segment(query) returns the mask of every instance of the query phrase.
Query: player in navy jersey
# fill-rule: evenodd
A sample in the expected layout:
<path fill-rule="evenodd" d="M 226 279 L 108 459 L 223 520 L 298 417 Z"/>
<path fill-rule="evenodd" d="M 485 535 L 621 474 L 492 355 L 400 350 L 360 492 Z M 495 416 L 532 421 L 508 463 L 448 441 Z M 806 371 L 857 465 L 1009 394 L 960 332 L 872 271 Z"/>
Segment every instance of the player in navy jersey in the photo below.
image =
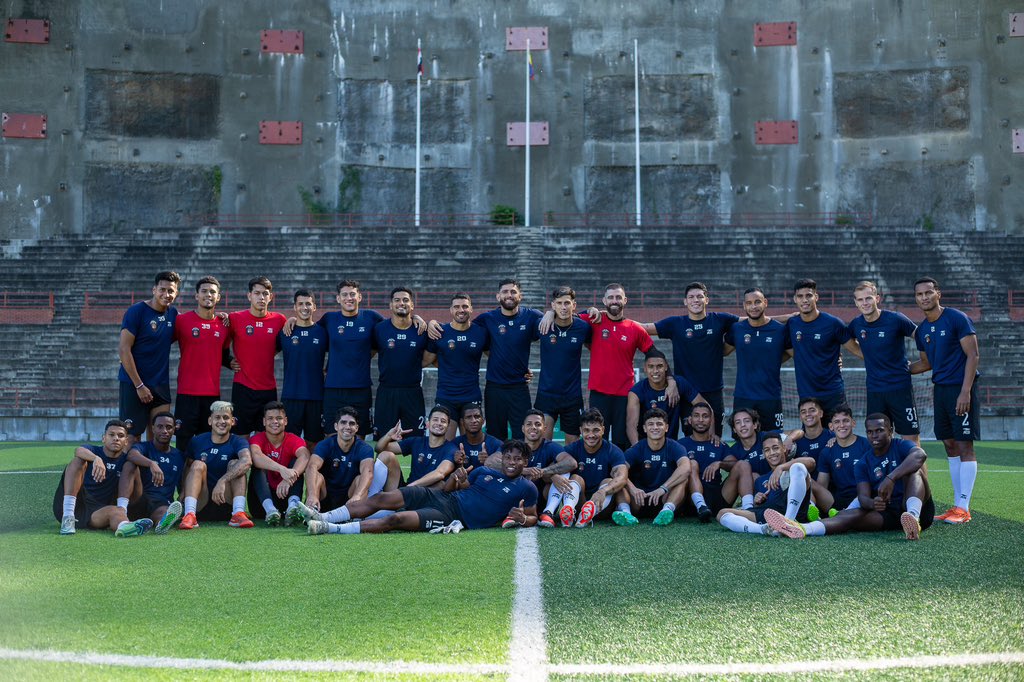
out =
<path fill-rule="evenodd" d="M 738 461 L 734 457 L 726 462 L 730 454 L 730 447 L 719 441 L 713 430 L 715 423 L 711 406 L 706 403 L 697 403 L 693 408 L 691 415 L 692 434 L 679 440 L 694 464 L 691 470 L 690 490 L 690 506 L 696 514 L 701 505 L 707 505 L 714 515 L 724 508 L 732 507 L 738 496 L 742 496 L 746 508 L 753 507 L 753 480 L 749 464 L 746 460 Z M 729 474 L 723 483 L 722 476 L 725 471 Z"/>
<path fill-rule="evenodd" d="M 425 355 L 425 363 L 434 362 L 437 366 L 437 385 L 435 402 L 446 406 L 452 414 L 460 414 L 464 403 L 481 403 L 482 399 L 479 381 L 480 361 L 489 346 L 489 335 L 486 327 L 471 323 L 473 309 L 471 297 L 467 293 L 457 292 L 452 296 L 450 310 L 451 322 L 437 328 L 437 339 L 432 336 L 428 339 Z M 458 424 L 452 420 L 447 436 L 450 441 L 455 437 Z M 431 321 L 432 328 L 438 324 Z"/>
<path fill-rule="evenodd" d="M 177 311 L 172 305 L 179 291 L 181 279 L 177 272 L 165 271 L 155 275 L 151 299 L 133 304 L 125 313 L 120 331 L 118 351 L 120 361 L 119 380 L 119 413 L 129 424 L 129 439 L 134 443 L 147 428 L 152 416 L 171 403 L 169 368 L 169 353 L 174 334 L 174 327 Z"/>
<path fill-rule="evenodd" d="M 827 418 L 831 416 L 831 411 L 840 404 L 846 403 L 845 388 L 840 369 L 840 351 L 842 347 L 861 358 L 861 353 L 847 326 L 838 318 L 819 310 L 817 306 L 818 297 L 816 281 L 809 279 L 800 279 L 793 287 L 793 297 L 800 314 L 787 320 L 787 340 L 793 351 L 797 387 L 800 398 L 813 397 L 819 398 L 824 406 Z"/>
<path fill-rule="evenodd" d="M 923 466 L 927 457 L 925 451 L 911 441 L 892 438 L 893 428 L 887 415 L 875 413 L 868 416 L 865 422 L 867 437 L 872 449 L 855 466 L 859 507 L 847 509 L 830 518 L 804 524 L 771 512 L 765 512 L 765 519 L 772 529 L 785 536 L 793 539 L 854 531 L 877 531 L 902 529 L 907 540 L 919 540 L 921 531 L 931 525 L 934 515 L 934 504 Z"/>
<path fill-rule="evenodd" d="M 689 416 L 692 405 L 698 402 L 707 402 L 687 380 L 681 376 L 670 375 L 666 356 L 656 348 L 652 348 L 646 353 L 643 367 L 646 377 L 632 386 L 627 397 L 626 434 L 630 443 L 634 445 L 645 436 L 640 426 L 640 414 L 654 407 L 664 410 L 669 418 L 666 436 L 674 441 L 678 436 L 680 424 L 685 422 Z M 671 384 L 676 388 L 671 394 L 668 389 Z"/>
<path fill-rule="evenodd" d="M 913 338 L 916 327 L 903 313 L 879 309 L 880 296 L 874 283 L 870 281 L 862 281 L 855 286 L 854 298 L 861 315 L 853 319 L 849 325 L 850 332 L 858 342 L 864 358 L 867 395 L 867 413 L 882 412 L 889 416 L 898 434 L 919 444 L 919 426 L 904 340 Z"/>
<path fill-rule="evenodd" d="M 554 316 L 549 330 L 542 334 L 538 326 L 534 329 L 540 342 L 541 374 L 534 407 L 545 414 L 545 438 L 553 438 L 555 423 L 559 422 L 567 444 L 579 439 L 579 419 L 584 407 L 581 374 L 581 359 L 584 346 L 590 347 L 591 326 L 576 316 L 576 294 L 570 286 L 560 286 L 553 290 L 551 296 L 551 306 Z"/>
<path fill-rule="evenodd" d="M 209 419 L 211 431 L 192 438 L 187 456 L 187 471 L 181 492 L 184 515 L 178 529 L 188 530 L 198 527 L 198 513 L 205 520 L 215 521 L 228 519 L 231 527 L 250 528 L 254 524 L 245 512 L 246 498 L 246 475 L 252 463 L 248 440 L 230 432 L 234 424 L 233 405 L 226 401 L 219 401 L 212 404 Z"/>
<path fill-rule="evenodd" d="M 529 449 L 527 465 L 523 472 L 523 476 L 534 482 L 546 500 L 545 508 L 539 517 L 538 525 L 548 528 L 555 527 L 554 517 L 562 503 L 563 495 L 571 490 L 568 474 L 576 469 L 578 463 L 561 445 L 545 438 L 546 427 L 544 413 L 536 409 L 530 409 L 523 423 L 524 441 Z M 497 463 L 491 462 L 487 466 L 495 467 Z"/>
<path fill-rule="evenodd" d="M 835 436 L 835 441 L 832 445 L 824 447 L 818 455 L 817 460 L 816 480 L 812 483 L 813 508 L 809 508 L 808 517 L 811 521 L 817 520 L 814 511 L 825 510 L 828 516 L 851 506 L 859 507 L 855 466 L 871 449 L 870 443 L 864 438 L 853 433 L 854 421 L 852 410 L 848 405 L 841 405 L 836 410 L 831 423 Z"/>
<path fill-rule="evenodd" d="M 818 398 L 804 398 L 799 401 L 798 407 L 802 428 L 795 430 L 792 434 L 795 457 L 810 457 L 816 460 L 824 446 L 835 437 L 834 433 L 824 425 L 825 412 L 823 403 Z"/>
<path fill-rule="evenodd" d="M 463 404 L 459 421 L 460 435 L 452 440 L 456 448 L 455 459 L 456 465 L 465 467 L 485 465 L 489 455 L 499 453 L 502 441 L 483 432 L 484 417 L 481 406 L 477 403 L 472 403 Z"/>
<path fill-rule="evenodd" d="M 672 341 L 674 367 L 676 372 L 685 378 L 704 398 L 712 407 L 716 416 L 715 430 L 718 436 L 722 436 L 722 418 L 724 414 L 723 391 L 723 357 L 725 353 L 725 336 L 739 319 L 736 315 L 722 312 L 708 312 L 709 294 L 707 286 L 701 282 L 690 282 L 684 289 L 684 305 L 688 314 L 684 316 L 672 316 L 653 324 L 649 323 L 644 325 L 646 332 Z"/>
<path fill-rule="evenodd" d="M 460 467 L 441 490 L 418 487 L 404 487 L 394 491 L 381 493 L 342 507 L 345 519 L 361 519 L 338 524 L 312 519 L 308 522 L 308 533 L 313 534 L 338 534 L 383 533 L 395 530 L 441 532 L 459 532 L 462 528 L 471 529 L 495 527 L 532 526 L 537 523 L 536 506 L 538 493 L 535 485 L 521 475 L 526 463 L 525 442 L 510 439 L 503 444 L 501 450 L 501 469 L 479 467 L 469 471 Z"/>
<path fill-rule="evenodd" d="M 128 523 L 129 500 L 136 499 L 136 503 L 131 511 L 148 518 L 156 527 L 156 534 L 167 534 L 182 515 L 182 504 L 173 498 L 185 471 L 185 459 L 180 450 L 170 445 L 176 431 L 176 416 L 168 411 L 154 415 L 150 428 L 154 439 L 137 443 L 129 450 L 119 483 L 117 505 L 122 511 L 121 522 Z"/>
<path fill-rule="evenodd" d="M 581 417 L 581 440 L 566 446 L 566 450 L 579 464 L 570 478 L 570 491 L 563 494 L 559 516 L 563 527 L 573 526 L 574 519 L 576 528 L 592 525 L 595 518 L 604 512 L 611 504 L 616 493 L 626 485 L 629 469 L 621 449 L 604 438 L 605 430 L 605 420 L 599 409 L 589 407 Z M 583 499 L 587 499 L 581 507 L 577 519 L 575 506 Z"/>
<path fill-rule="evenodd" d="M 811 479 L 810 473 L 814 471 L 816 464 L 812 457 L 800 457 L 787 461 L 781 434 L 772 431 L 763 435 L 762 448 L 769 471 L 760 475 L 755 482 L 754 507 L 750 510 L 722 509 L 717 518 L 722 525 L 732 531 L 760 535 L 771 535 L 774 528 L 768 524 L 769 515 L 773 513 L 781 518 L 807 521 L 806 514 L 810 499 Z"/>
<path fill-rule="evenodd" d="M 792 357 L 792 350 L 787 348 L 785 320 L 792 316 L 785 315 L 774 319 L 765 314 L 768 302 L 760 287 L 751 287 L 744 292 L 743 305 L 747 317 L 734 324 L 726 335 L 726 354 L 735 351 L 737 367 L 733 403 L 733 409 L 754 408 L 765 421 L 765 427 L 771 430 L 783 430 L 784 424 L 780 371 L 782 364 Z"/>
<path fill-rule="evenodd" d="M 425 364 L 424 354 L 428 338 L 417 330 L 412 319 L 414 304 L 412 291 L 405 287 L 395 287 L 390 294 L 390 308 L 392 317 L 381 321 L 373 329 L 373 340 L 377 355 L 379 378 L 374 416 L 377 421 L 374 432 L 377 438 L 387 426 L 399 420 L 409 426 L 410 433 L 417 437 L 423 435 L 425 407 L 421 383 L 423 365 L 432 362 L 433 358 L 428 358 Z"/>
<path fill-rule="evenodd" d="M 296 316 L 291 335 L 285 335 L 283 331 L 277 336 L 283 359 L 283 385 L 281 399 L 285 406 L 288 419 L 287 429 L 290 433 L 303 436 L 309 446 L 324 438 L 323 408 L 324 366 L 328 348 L 327 334 L 323 327 L 314 323 L 316 307 L 314 294 L 309 289 L 298 289 L 293 296 L 293 308 Z"/>
<path fill-rule="evenodd" d="M 979 407 L 975 388 L 980 357 L 976 332 L 970 319 L 961 311 L 941 305 L 941 291 L 936 280 L 926 277 L 915 282 L 915 301 L 926 317 L 916 329 L 915 338 L 921 357 L 910 366 L 910 373 L 915 374 L 932 370 L 935 435 L 944 445 L 954 490 L 954 506 L 936 518 L 955 524 L 971 521 L 970 502 L 977 473 L 977 463 L 973 441 L 980 439 Z"/>
<path fill-rule="evenodd" d="M 388 451 L 396 455 L 402 454 L 411 456 L 409 480 L 408 487 L 420 487 L 441 488 L 445 480 L 456 468 L 454 460 L 456 449 L 455 444 L 446 440 L 447 429 L 451 416 L 446 407 L 436 404 L 430 411 L 427 426 L 427 436 L 407 438 L 411 430 L 402 428 L 400 421 L 376 442 L 375 447 L 377 453 Z"/>

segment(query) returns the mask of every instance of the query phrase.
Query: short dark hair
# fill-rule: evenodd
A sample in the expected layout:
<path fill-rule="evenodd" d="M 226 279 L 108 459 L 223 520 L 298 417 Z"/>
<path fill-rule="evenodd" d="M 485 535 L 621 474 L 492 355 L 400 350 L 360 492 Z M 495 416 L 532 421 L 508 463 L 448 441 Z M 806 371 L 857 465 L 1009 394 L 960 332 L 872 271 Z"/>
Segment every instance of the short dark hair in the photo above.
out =
<path fill-rule="evenodd" d="M 832 418 L 840 414 L 845 414 L 852 419 L 854 415 L 852 407 L 846 403 L 842 403 L 835 408 L 832 414 Z"/>
<path fill-rule="evenodd" d="M 753 293 L 760 293 L 762 296 L 766 296 L 762 288 L 757 286 L 747 288 L 743 293 L 743 296 Z"/>
<path fill-rule="evenodd" d="M 688 295 L 689 291 L 694 289 L 698 289 L 703 291 L 707 296 L 709 292 L 707 287 L 704 283 L 697 281 L 693 281 L 686 285 L 684 289 L 684 297 Z"/>
<path fill-rule="evenodd" d="M 804 278 L 799 280 L 794 284 L 793 291 L 794 293 L 801 289 L 808 288 L 815 292 L 816 292 L 817 288 L 817 284 L 815 280 L 808 278 Z"/>
<path fill-rule="evenodd" d="M 760 421 L 760 416 L 756 409 L 748 407 L 735 408 L 729 418 L 729 424 L 731 429 L 735 430 L 735 420 L 738 414 L 743 413 L 747 413 L 758 428 L 759 431 Z"/>
<path fill-rule="evenodd" d="M 480 402 L 473 401 L 465 403 L 460 407 L 459 414 L 460 419 L 464 417 L 469 410 L 475 410 L 479 411 L 483 414 L 482 406 Z"/>
<path fill-rule="evenodd" d="M 115 418 L 107 421 L 104 427 L 104 432 L 111 427 L 117 427 L 125 429 L 127 431 L 129 428 L 128 423 L 124 420 L 119 419 Z"/>
<path fill-rule="evenodd" d="M 914 283 L 914 288 L 921 284 L 932 284 L 936 290 L 940 290 L 940 286 L 937 280 L 928 276 L 917 278 L 917 280 Z"/>
<path fill-rule="evenodd" d="M 503 287 L 507 285 L 514 285 L 517 289 L 522 290 L 522 288 L 518 279 L 510 277 L 503 279 L 498 283 L 499 290 Z"/>
<path fill-rule="evenodd" d="M 151 416 L 150 424 L 155 426 L 157 419 L 165 417 L 170 418 L 172 422 L 176 422 L 175 416 L 173 414 L 170 410 L 163 410 Z"/>
<path fill-rule="evenodd" d="M 667 361 L 667 356 L 657 348 L 653 347 L 645 353 L 644 361 L 655 359 L 659 359 Z"/>
<path fill-rule="evenodd" d="M 403 292 L 409 294 L 410 298 L 415 298 L 414 292 L 410 289 L 404 286 L 399 286 L 392 289 L 389 295 L 389 300 L 393 299 L 393 298 L 396 293 Z"/>
<path fill-rule="evenodd" d="M 336 293 L 340 293 L 341 289 L 347 287 L 354 288 L 352 289 L 360 290 L 360 285 L 359 281 L 351 279 L 346 279 L 339 282 L 336 289 Z"/>
<path fill-rule="evenodd" d="M 315 304 L 315 297 L 313 293 L 309 289 L 301 288 L 296 290 L 293 296 L 293 303 L 297 301 L 299 297 L 306 297 L 313 298 Z"/>
<path fill-rule="evenodd" d="M 657 407 L 653 407 L 644 412 L 641 419 L 641 425 L 650 419 L 655 418 L 661 419 L 667 423 L 669 422 L 667 411 Z"/>
<path fill-rule="evenodd" d="M 338 423 L 343 416 L 348 416 L 354 419 L 358 426 L 361 422 L 359 412 L 357 409 L 351 406 L 343 406 L 337 410 L 334 421 L 334 423 Z"/>
<path fill-rule="evenodd" d="M 508 439 L 502 445 L 500 451 L 502 455 L 509 453 L 514 450 L 518 450 L 522 456 L 527 457 L 531 451 L 530 450 L 528 445 L 522 439 Z"/>
<path fill-rule="evenodd" d="M 442 404 L 438 403 L 432 407 L 428 413 L 428 419 L 432 417 L 434 413 L 439 412 L 443 414 L 447 417 L 450 422 L 452 415 L 451 410 L 446 406 Z"/>
<path fill-rule="evenodd" d="M 625 294 L 625 288 L 621 283 L 615 282 L 607 284 L 604 288 L 604 292 L 606 292 L 613 289 L 617 289 L 622 290 Z"/>
<path fill-rule="evenodd" d="M 823 402 L 819 398 L 815 397 L 804 397 L 799 400 L 798 405 L 798 411 L 805 403 L 812 403 L 816 405 L 822 413 L 825 413 L 825 407 Z"/>
<path fill-rule="evenodd" d="M 460 299 L 464 299 L 468 300 L 472 302 L 471 296 L 467 293 L 463 292 L 455 292 L 451 297 L 451 302 Z"/>
<path fill-rule="evenodd" d="M 284 403 L 280 401 L 274 400 L 276 401 L 271 401 L 265 404 L 263 408 L 263 414 L 266 415 L 270 411 L 278 410 L 286 413 L 286 408 Z"/>
<path fill-rule="evenodd" d="M 870 421 L 878 420 L 882 420 L 886 423 L 887 427 L 891 428 L 892 424 L 891 420 L 887 414 L 880 412 L 876 412 L 868 415 L 865 419 L 865 425 Z"/>
<path fill-rule="evenodd" d="M 153 286 L 157 286 L 162 281 L 166 281 L 178 285 L 181 283 L 181 277 L 176 271 L 161 271 L 156 274 L 153 282 Z"/>
<path fill-rule="evenodd" d="M 552 300 L 566 296 L 570 297 L 571 300 L 576 301 L 576 292 L 570 287 L 566 285 L 562 286 L 559 286 L 552 290 L 551 295 Z"/>
<path fill-rule="evenodd" d="M 761 441 L 762 447 L 766 440 L 773 439 L 783 442 L 783 435 L 776 431 L 769 431 L 763 433 L 761 437 Z"/>
<path fill-rule="evenodd" d="M 714 414 L 714 410 L 712 406 L 708 403 L 704 401 L 702 401 L 692 405 L 691 412 L 696 409 L 701 408 L 708 409 L 711 413 L 713 417 Z"/>
<path fill-rule="evenodd" d="M 248 291 L 252 292 L 255 286 L 260 285 L 267 289 L 269 291 L 273 290 L 271 282 L 266 276 L 256 276 L 249 280 L 248 285 Z"/>
<path fill-rule="evenodd" d="M 524 424 L 527 417 L 534 416 L 539 416 L 543 420 L 546 416 L 544 412 L 536 408 L 532 408 L 527 410 L 524 416 Z"/>
<path fill-rule="evenodd" d="M 195 286 L 195 292 L 198 293 L 200 289 L 203 284 L 211 284 L 217 287 L 219 291 L 222 287 L 221 288 L 221 284 L 217 278 L 211 275 L 201 277 L 196 283 Z"/>
<path fill-rule="evenodd" d="M 601 411 L 592 407 L 583 412 L 580 417 L 580 424 L 595 423 L 604 426 L 605 424 L 605 419 Z"/>

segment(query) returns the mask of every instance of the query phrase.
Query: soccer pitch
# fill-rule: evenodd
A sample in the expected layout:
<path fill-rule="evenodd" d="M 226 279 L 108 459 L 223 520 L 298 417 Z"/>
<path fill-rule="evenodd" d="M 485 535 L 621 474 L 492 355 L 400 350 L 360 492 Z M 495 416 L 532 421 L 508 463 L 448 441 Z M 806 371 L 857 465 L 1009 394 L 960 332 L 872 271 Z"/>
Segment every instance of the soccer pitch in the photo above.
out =
<path fill-rule="evenodd" d="M 979 444 L 980 473 L 972 505 L 973 523 L 959 527 L 937 523 L 916 543 L 905 542 L 901 533 L 865 534 L 791 541 L 735 534 L 688 519 L 665 528 L 602 526 L 586 530 L 473 531 L 457 535 L 309 536 L 294 528 L 239 530 L 205 522 L 199 530 L 117 541 L 108 531 L 60 537 L 50 507 L 60 470 L 71 456 L 71 444 L 0 444 L 0 678 L 21 680 L 176 679 L 552 679 L 928 679 L 1024 679 L 1024 453 L 1020 443 Z M 930 478 L 940 511 L 952 494 L 941 445 L 928 443 Z"/>

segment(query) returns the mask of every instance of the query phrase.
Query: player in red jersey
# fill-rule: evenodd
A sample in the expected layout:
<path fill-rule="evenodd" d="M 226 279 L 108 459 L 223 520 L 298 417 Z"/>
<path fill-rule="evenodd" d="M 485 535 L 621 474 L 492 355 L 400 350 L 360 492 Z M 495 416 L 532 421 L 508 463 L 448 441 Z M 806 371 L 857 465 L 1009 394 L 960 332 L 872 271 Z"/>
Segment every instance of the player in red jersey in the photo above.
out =
<path fill-rule="evenodd" d="M 236 375 L 232 385 L 232 402 L 235 408 L 236 422 L 232 432 L 246 436 L 260 428 L 262 413 L 265 405 L 278 399 L 276 381 L 274 373 L 274 357 L 277 352 L 277 336 L 287 321 L 282 314 L 269 312 L 270 303 L 274 299 L 271 281 L 262 275 L 248 281 L 248 298 L 250 305 L 248 310 L 232 312 L 229 316 L 230 331 L 235 358 L 230 364 Z"/>
<path fill-rule="evenodd" d="M 221 298 L 221 285 L 214 276 L 203 276 L 195 285 L 196 310 L 178 315 L 175 321 L 174 338 L 178 343 L 181 354 L 178 372 L 175 412 L 179 425 L 175 436 L 177 448 L 184 453 L 188 452 L 188 445 L 194 435 L 210 432 L 208 417 L 212 403 L 220 399 L 220 375 L 222 366 L 230 366 L 230 358 L 228 353 L 229 331 L 214 311 Z"/>
<path fill-rule="evenodd" d="M 253 463 L 249 489 L 250 510 L 256 511 L 262 506 L 268 526 L 276 526 L 282 521 L 282 512 L 288 512 L 301 501 L 305 469 L 310 457 L 310 453 L 302 437 L 286 431 L 287 421 L 285 406 L 282 402 L 272 401 L 265 405 L 263 413 L 264 431 L 251 435 L 249 442 Z M 278 506 L 279 501 L 287 501 L 287 506 L 283 511 Z M 292 515 L 285 513 L 285 525 L 289 525 Z M 253 503 L 258 500 L 259 505 Z"/>

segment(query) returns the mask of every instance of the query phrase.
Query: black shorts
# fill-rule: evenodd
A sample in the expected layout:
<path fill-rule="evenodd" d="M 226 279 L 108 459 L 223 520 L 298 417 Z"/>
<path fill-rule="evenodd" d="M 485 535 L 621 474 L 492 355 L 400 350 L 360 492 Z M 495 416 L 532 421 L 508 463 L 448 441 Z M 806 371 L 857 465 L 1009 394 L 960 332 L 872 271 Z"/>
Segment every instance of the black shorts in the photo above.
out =
<path fill-rule="evenodd" d="M 335 432 L 334 427 L 338 410 L 345 406 L 354 408 L 359 413 L 359 426 L 358 435 L 364 437 L 373 432 L 373 425 L 371 416 L 372 396 L 372 391 L 370 387 L 364 388 L 325 388 L 323 399 L 323 422 L 325 434 L 329 435 Z"/>
<path fill-rule="evenodd" d="M 717 514 L 720 510 L 731 506 L 726 503 L 723 497 L 721 485 L 712 485 L 707 482 L 702 480 L 704 491 L 703 495 L 706 503 L 713 513 Z M 686 514 L 692 515 L 696 515 L 696 509 L 691 499 L 688 497 L 685 501 L 683 506 Z"/>
<path fill-rule="evenodd" d="M 781 514 L 786 511 L 787 503 L 786 496 L 777 496 L 777 500 L 772 504 L 757 505 L 753 509 L 757 523 L 765 523 L 764 512 L 769 509 L 773 509 Z M 807 523 L 809 520 L 807 516 L 807 511 L 809 506 L 811 487 L 809 486 L 799 508 L 795 520 L 800 523 Z"/>
<path fill-rule="evenodd" d="M 904 388 L 892 391 L 878 392 L 867 391 L 866 414 L 881 413 L 886 414 L 890 419 L 896 432 L 901 435 L 916 435 L 920 434 L 919 422 L 916 410 L 912 387 L 908 386 Z"/>
<path fill-rule="evenodd" d="M 143 494 L 136 503 L 141 513 L 147 517 L 152 516 L 159 508 L 169 506 L 173 501 L 160 496 L 152 496 L 147 494 Z"/>
<path fill-rule="evenodd" d="M 847 403 L 847 398 L 844 390 L 830 395 L 811 396 L 821 401 L 825 411 L 825 416 L 823 420 L 824 425 L 828 423 L 837 408 L 842 405 Z"/>
<path fill-rule="evenodd" d="M 503 441 L 509 438 L 510 430 L 512 438 L 523 439 L 522 425 L 531 403 L 529 389 L 526 383 L 507 385 L 503 385 L 487 382 L 485 386 L 485 398 L 484 402 L 486 429 L 487 433 Z"/>
<path fill-rule="evenodd" d="M 834 498 L 833 501 L 833 508 L 839 511 L 845 510 L 851 504 L 858 499 L 858 495 L 854 493 L 851 495 L 840 495 L 833 493 Z"/>
<path fill-rule="evenodd" d="M 451 400 L 446 398 L 436 397 L 435 404 L 444 406 L 451 412 L 452 420 L 457 422 L 461 417 L 461 413 L 464 406 L 472 403 L 482 407 L 482 398 L 459 400 Z"/>
<path fill-rule="evenodd" d="M 302 436 L 307 442 L 317 442 L 324 439 L 323 408 L 323 401 L 283 399 L 288 422 L 286 429 L 289 433 Z"/>
<path fill-rule="evenodd" d="M 263 431 L 263 410 L 267 403 L 277 400 L 277 390 L 254 390 L 235 381 L 232 385 L 231 400 L 234 407 L 234 416 L 237 424 L 231 429 L 233 433 L 247 437 L 254 432 Z"/>
<path fill-rule="evenodd" d="M 441 490 L 417 487 L 404 487 L 399 489 L 403 496 L 404 504 L 404 511 L 414 511 L 419 515 L 420 530 L 425 531 L 443 527 L 455 520 L 462 520 L 456 497 L 450 493 L 446 493 Z"/>
<path fill-rule="evenodd" d="M 379 439 L 395 426 L 396 422 L 401 421 L 402 428 L 412 430 L 408 437 L 422 436 L 425 428 L 425 409 L 423 392 L 421 387 L 398 387 L 378 386 L 374 410 L 374 438 Z M 459 418 L 453 414 L 453 419 Z"/>
<path fill-rule="evenodd" d="M 582 395 L 570 398 L 552 396 L 552 395 L 538 392 L 534 404 L 534 408 L 543 412 L 560 424 L 563 433 L 576 436 L 580 436 L 580 417 L 584 408 Z"/>
<path fill-rule="evenodd" d="M 724 402 L 723 389 L 716 390 L 718 391 L 699 392 L 702 398 L 712 407 L 715 420 L 715 432 L 720 438 L 723 434 Z M 692 435 L 692 428 L 684 421 L 689 415 L 692 410 L 692 405 L 683 403 L 680 407 L 680 424 L 684 435 L 688 436 Z M 684 398 L 681 396 L 679 401 L 686 402 Z"/>
<path fill-rule="evenodd" d="M 145 432 L 149 422 L 151 412 L 159 407 L 171 404 L 169 385 L 153 386 L 147 385 L 153 396 L 153 400 L 147 404 L 140 401 L 136 390 L 130 382 L 119 382 L 119 418 L 130 422 L 128 429 L 129 433 L 137 438 Z"/>
<path fill-rule="evenodd" d="M 319 510 L 324 512 L 336 509 L 346 504 L 349 500 L 348 490 L 340 491 L 327 489 L 324 498 L 320 500 Z"/>
<path fill-rule="evenodd" d="M 615 396 L 591 390 L 589 394 L 589 407 L 600 410 L 605 420 L 606 433 L 604 437 L 625 451 L 630 445 L 625 430 L 627 405 L 628 401 L 627 396 Z"/>
<path fill-rule="evenodd" d="M 197 511 L 197 520 L 202 521 L 212 522 L 229 521 L 232 515 L 232 505 L 230 500 L 222 504 L 215 504 L 212 499 L 207 501 L 207 504 Z"/>
<path fill-rule="evenodd" d="M 937 384 L 933 385 L 934 405 L 934 436 L 940 440 L 973 441 L 980 440 L 980 425 L 978 399 L 976 390 L 977 380 L 971 389 L 970 408 L 966 415 L 956 415 L 956 402 L 961 389 L 961 385 L 943 385 Z"/>
<path fill-rule="evenodd" d="M 902 530 L 902 526 L 900 518 L 905 510 L 903 506 L 898 507 L 890 505 L 886 507 L 885 511 L 881 512 L 883 519 L 883 530 Z M 920 517 L 921 530 L 929 528 L 933 523 L 935 511 L 934 499 L 930 498 L 923 502 Z"/>
<path fill-rule="evenodd" d="M 104 507 L 116 504 L 116 499 L 106 500 L 101 500 L 91 497 L 83 485 L 76 497 L 76 505 L 74 513 L 79 528 L 88 528 L 88 522 L 94 512 Z M 61 522 L 63 515 L 63 504 L 66 467 L 55 491 L 53 503 L 53 511 L 55 519 Z"/>
<path fill-rule="evenodd" d="M 751 408 L 756 410 L 760 418 L 761 427 L 763 431 L 782 431 L 784 427 L 784 410 L 781 398 L 770 400 L 756 400 L 745 398 L 735 397 L 733 403 L 733 410 L 735 411 L 741 408 Z"/>
<path fill-rule="evenodd" d="M 179 393 L 176 397 L 174 413 L 178 426 L 175 436 L 175 445 L 182 453 L 187 454 L 188 445 L 193 436 L 206 433 L 211 431 L 209 420 L 212 403 L 219 400 L 219 396 L 198 396 Z"/>

